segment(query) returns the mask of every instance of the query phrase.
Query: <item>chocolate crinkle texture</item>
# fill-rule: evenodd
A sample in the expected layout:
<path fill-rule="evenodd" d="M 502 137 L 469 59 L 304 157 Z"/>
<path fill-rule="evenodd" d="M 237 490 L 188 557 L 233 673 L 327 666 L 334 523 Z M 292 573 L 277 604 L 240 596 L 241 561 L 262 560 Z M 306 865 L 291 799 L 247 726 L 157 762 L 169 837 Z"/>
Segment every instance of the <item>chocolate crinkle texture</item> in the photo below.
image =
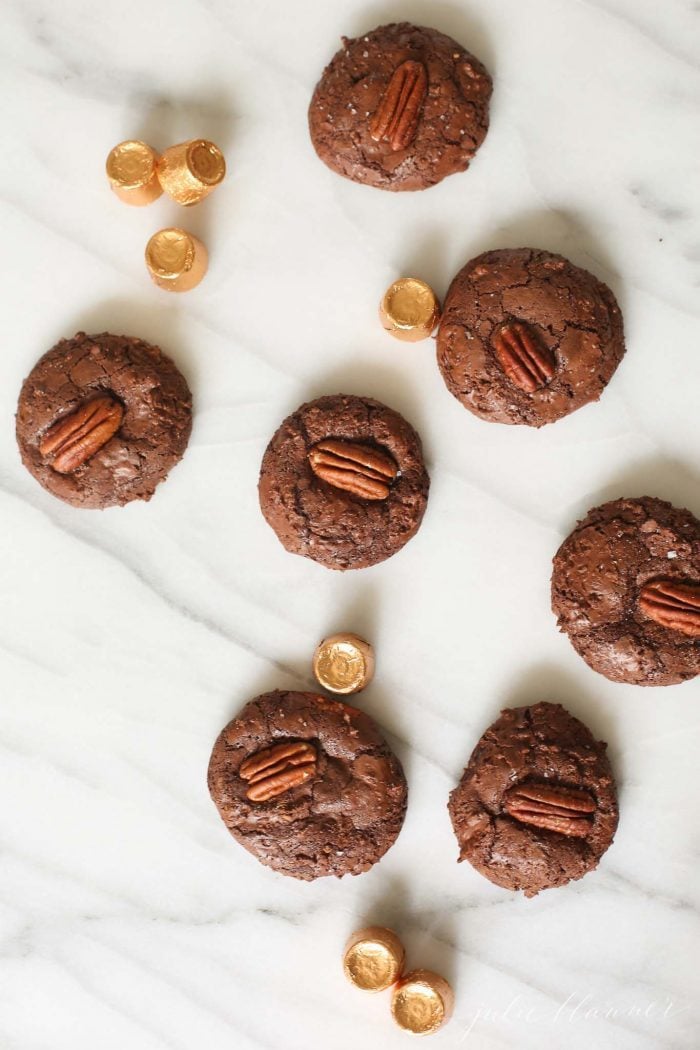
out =
<path fill-rule="evenodd" d="M 335 172 L 354 181 L 388 190 L 421 190 L 439 182 L 448 175 L 466 169 L 487 134 L 492 81 L 482 63 L 451 38 L 434 29 L 403 23 L 386 25 L 355 39 L 342 38 L 344 45 L 327 66 L 315 90 L 308 113 L 311 139 L 319 158 Z M 377 141 L 372 137 L 372 122 L 396 70 L 405 62 L 423 64 L 425 92 L 418 110 L 415 131 L 406 145 L 396 149 L 390 138 Z"/>
<path fill-rule="evenodd" d="M 700 522 L 689 511 L 652 497 L 616 499 L 591 510 L 566 539 L 553 559 L 552 606 L 560 628 L 590 667 L 613 681 L 646 686 L 674 685 L 700 674 L 700 640 L 656 622 L 644 612 L 639 603 L 641 588 L 653 580 L 700 584 Z"/>
<path fill-rule="evenodd" d="M 39 360 L 21 387 L 16 422 L 16 435 L 23 463 L 40 484 L 55 496 L 79 508 L 100 508 L 125 504 L 136 499 L 148 500 L 185 452 L 192 426 L 192 397 L 186 381 L 172 361 L 157 347 L 137 338 L 106 333 L 91 336 L 79 331 L 72 339 L 62 340 Z M 106 394 L 121 405 L 123 415 L 117 432 L 72 473 L 59 473 L 39 448 L 51 426 L 73 413 L 82 403 Z"/>
<path fill-rule="evenodd" d="M 374 865 L 394 843 L 403 824 L 407 802 L 407 788 L 403 770 L 373 720 L 355 707 L 311 693 L 275 691 L 254 698 L 223 730 L 215 744 L 210 761 L 208 779 L 210 794 L 232 836 L 262 863 L 283 874 L 306 881 L 329 875 L 361 874 Z M 238 772 L 246 761 L 272 746 L 300 741 L 310 744 L 316 753 L 313 777 L 263 802 L 248 800 L 249 783 Z"/>
<path fill-rule="evenodd" d="M 543 889 L 561 886 L 592 871 L 612 842 L 619 818 L 616 789 L 604 742 L 597 742 L 587 727 L 558 704 L 541 702 L 531 706 L 505 710 L 480 738 L 457 787 L 451 792 L 448 807 L 459 849 L 459 861 L 466 860 L 491 882 L 506 889 L 521 890 L 530 898 Z M 534 785 L 546 794 L 555 791 L 581 794 L 591 801 L 591 811 L 584 818 L 591 825 L 584 836 L 573 837 L 526 823 L 507 812 L 507 800 L 520 788 L 528 789 Z"/>
<path fill-rule="evenodd" d="M 400 414 L 373 399 L 341 394 L 325 396 L 303 405 L 283 422 L 272 438 L 263 457 L 259 483 L 259 496 L 262 513 L 287 550 L 310 558 L 329 568 L 343 570 L 371 566 L 395 554 L 417 532 L 426 509 L 429 486 L 419 435 Z M 398 468 L 385 499 L 370 499 L 336 487 L 313 472 L 308 455 L 314 445 L 328 439 L 360 443 L 390 456 Z"/>
<path fill-rule="evenodd" d="M 486 421 L 539 427 L 558 420 L 586 404 L 599 399 L 626 352 L 621 312 L 611 290 L 594 276 L 559 255 L 540 250 L 523 248 L 488 251 L 469 262 L 454 278 L 447 295 L 437 339 L 437 361 L 448 389 L 467 409 Z M 553 374 L 540 388 L 530 392 L 519 387 L 505 372 L 495 352 L 494 341 L 505 325 L 524 325 L 553 363 Z"/>

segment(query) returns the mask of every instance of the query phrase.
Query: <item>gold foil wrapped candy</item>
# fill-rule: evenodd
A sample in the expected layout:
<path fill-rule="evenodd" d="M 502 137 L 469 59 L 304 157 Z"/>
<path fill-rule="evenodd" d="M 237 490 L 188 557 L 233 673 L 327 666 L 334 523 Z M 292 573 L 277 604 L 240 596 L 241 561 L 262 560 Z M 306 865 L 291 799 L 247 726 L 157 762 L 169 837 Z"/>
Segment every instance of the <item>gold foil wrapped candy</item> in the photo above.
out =
<path fill-rule="evenodd" d="M 418 969 L 402 976 L 392 991 L 391 1009 L 394 1020 L 401 1029 L 411 1033 L 425 1035 L 434 1033 L 450 1019 L 454 1006 L 454 997 L 452 989 L 446 980 L 432 971 Z"/>
<path fill-rule="evenodd" d="M 127 140 L 117 145 L 110 151 L 106 163 L 106 171 L 112 190 L 120 200 L 131 205 L 142 206 L 150 203 L 160 197 L 163 191 L 156 173 L 158 157 L 155 151 L 146 143 L 136 140 Z"/>
<path fill-rule="evenodd" d="M 207 250 L 202 242 L 193 235 L 180 228 L 167 228 L 159 231 L 150 238 L 145 251 L 146 265 L 153 280 L 160 288 L 175 292 L 183 292 L 194 288 L 202 279 L 206 272 L 208 260 Z"/>
<path fill-rule="evenodd" d="M 347 695 L 364 689 L 373 678 L 375 663 L 373 646 L 353 633 L 339 633 L 326 638 L 317 646 L 313 659 L 313 672 L 319 683 L 330 692 Z"/>
<path fill-rule="evenodd" d="M 381 302 L 379 311 L 381 322 L 386 331 L 399 340 L 413 342 L 427 339 L 436 328 L 440 317 L 440 304 L 435 294 L 428 284 L 419 279 L 411 277 L 403 277 L 394 282 L 387 290 Z"/>
<path fill-rule="evenodd" d="M 369 927 L 358 931 L 351 936 L 346 945 L 343 961 L 344 972 L 348 980 L 360 989 L 374 992 L 386 990 L 398 980 L 401 974 L 405 959 L 404 948 L 396 934 L 391 930 L 380 927 Z"/>
<path fill-rule="evenodd" d="M 224 178 L 226 170 L 225 160 L 221 151 L 214 143 L 201 139 L 197 139 L 170 147 L 160 157 L 157 167 L 157 176 L 164 191 L 174 200 L 181 205 L 188 206 L 198 203 L 211 193 Z"/>

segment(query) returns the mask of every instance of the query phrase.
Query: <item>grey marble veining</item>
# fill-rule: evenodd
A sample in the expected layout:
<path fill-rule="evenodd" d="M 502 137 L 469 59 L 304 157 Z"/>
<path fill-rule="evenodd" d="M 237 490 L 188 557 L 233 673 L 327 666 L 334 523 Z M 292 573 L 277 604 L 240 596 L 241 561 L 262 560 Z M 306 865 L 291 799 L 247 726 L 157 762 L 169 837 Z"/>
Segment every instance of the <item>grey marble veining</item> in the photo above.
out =
<path fill-rule="evenodd" d="M 693 1050 L 700 1044 L 697 961 L 700 913 L 697 753 L 700 742 L 700 684 L 648 691 L 613 685 L 589 672 L 556 630 L 548 605 L 549 565 L 556 546 L 590 505 L 617 495 L 654 494 L 700 512 L 697 427 L 700 219 L 698 204 L 700 4 L 683 0 L 561 0 L 312 4 L 205 0 L 95 5 L 83 0 L 5 0 L 0 41 L 4 140 L 0 163 L 4 337 L 0 357 L 0 669 L 0 1047 L 4 1050 L 242 1050 L 403 1046 L 383 998 L 366 997 L 345 985 L 338 956 L 347 933 L 370 920 L 398 927 L 412 963 L 442 970 L 457 987 L 456 1017 L 434 1045 L 499 1050 Z M 378 648 L 378 677 L 357 702 L 384 725 L 408 772 L 411 805 L 399 842 L 376 868 L 358 879 L 302 885 L 265 871 L 229 839 L 207 795 L 204 772 L 220 726 L 251 696 L 272 687 L 310 687 L 310 657 L 319 636 L 344 627 L 365 633 Z M 376 321 L 377 300 L 394 275 L 415 271 L 443 293 L 459 266 L 485 248 L 525 244 L 562 252 L 612 285 L 624 311 L 629 352 L 601 402 L 539 433 L 489 426 L 468 415 L 443 388 L 430 343 L 404 347 L 387 339 Z M 195 427 L 186 457 L 149 505 L 79 513 L 50 499 L 20 467 L 12 420 L 21 380 L 44 349 L 79 329 L 125 331 L 160 343 L 187 374 L 195 396 Z M 541 699 L 558 699 L 607 741 L 621 790 L 621 829 L 597 873 L 528 902 L 495 888 L 457 860 L 445 802 L 478 736 L 501 707 Z M 396 17 L 437 25 L 475 51 L 495 74 L 491 131 L 472 169 L 423 194 L 385 194 L 344 182 L 319 164 L 308 141 L 305 112 L 314 82 L 340 38 Z M 259 515 L 255 488 L 262 449 L 282 417 L 306 398 L 340 390 L 379 397 L 406 414 L 423 436 L 432 482 L 429 510 L 419 535 L 395 558 L 373 570 L 341 576 L 285 554 Z M 139 135 L 160 148 L 198 134 L 214 138 L 228 155 L 230 178 L 203 206 L 184 213 L 163 198 L 146 209 L 126 209 L 107 191 L 102 164 L 112 144 Z M 142 261 L 145 243 L 156 227 L 184 223 L 210 247 L 211 269 L 199 290 L 171 299 L 149 284 Z"/>

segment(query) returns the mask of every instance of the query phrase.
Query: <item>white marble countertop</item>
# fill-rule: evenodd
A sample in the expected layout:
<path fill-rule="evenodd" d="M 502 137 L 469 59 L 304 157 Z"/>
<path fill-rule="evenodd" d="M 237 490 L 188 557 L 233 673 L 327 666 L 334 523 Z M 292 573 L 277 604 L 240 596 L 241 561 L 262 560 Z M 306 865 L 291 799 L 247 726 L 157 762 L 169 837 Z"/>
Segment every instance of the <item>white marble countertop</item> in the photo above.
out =
<path fill-rule="evenodd" d="M 588 507 L 617 495 L 656 494 L 699 513 L 698 420 L 700 3 L 682 0 L 473 0 L 469 3 L 283 2 L 4 0 L 0 38 L 4 143 L 0 164 L 3 336 L 0 357 L 0 650 L 2 658 L 0 749 L 0 1047 L 4 1050 L 196 1050 L 401 1048 L 409 1041 L 390 1024 L 387 999 L 364 996 L 344 983 L 339 954 L 348 932 L 371 919 L 398 927 L 413 963 L 442 970 L 457 987 L 456 1016 L 433 1045 L 484 1050 L 689 1050 L 699 1045 L 700 832 L 698 826 L 699 683 L 655 691 L 613 685 L 589 670 L 557 632 L 548 604 L 550 557 Z M 370 637 L 379 651 L 377 680 L 357 701 L 386 727 L 411 783 L 408 818 L 397 844 L 370 874 L 298 885 L 259 866 L 229 838 L 207 794 L 204 772 L 220 726 L 248 699 L 269 687 L 311 687 L 309 659 L 319 636 L 346 627 Z M 387 338 L 376 321 L 377 298 L 396 275 L 412 271 L 443 292 L 458 267 L 485 248 L 526 244 L 560 251 L 611 284 L 625 313 L 629 353 L 600 403 L 540 432 L 482 424 L 446 393 L 429 343 L 405 347 Z M 126 332 L 159 342 L 184 369 L 195 394 L 195 428 L 186 458 L 150 503 L 101 512 L 75 511 L 50 497 L 21 469 L 12 421 L 21 380 L 44 349 L 79 329 Z M 620 832 L 595 874 L 529 901 L 496 888 L 457 859 L 445 802 L 478 736 L 504 705 L 558 699 L 608 741 L 621 792 Z M 311 89 L 342 34 L 352 35 L 398 16 L 442 28 L 477 53 L 495 76 L 491 131 L 472 169 L 422 194 L 387 194 L 342 181 L 315 159 L 305 127 Z M 429 510 L 420 533 L 398 556 L 372 570 L 342 576 L 285 553 L 259 515 L 255 489 L 261 452 L 280 419 L 307 397 L 339 390 L 376 396 L 403 412 L 422 433 L 432 479 Z M 120 139 L 141 136 L 159 148 L 196 135 L 214 138 L 228 154 L 230 178 L 205 205 L 185 214 L 163 198 L 148 209 L 128 209 L 109 193 L 103 174 L 105 154 Z M 211 269 L 200 289 L 176 299 L 150 285 L 142 262 L 144 244 L 155 228 L 183 220 L 211 249 Z"/>

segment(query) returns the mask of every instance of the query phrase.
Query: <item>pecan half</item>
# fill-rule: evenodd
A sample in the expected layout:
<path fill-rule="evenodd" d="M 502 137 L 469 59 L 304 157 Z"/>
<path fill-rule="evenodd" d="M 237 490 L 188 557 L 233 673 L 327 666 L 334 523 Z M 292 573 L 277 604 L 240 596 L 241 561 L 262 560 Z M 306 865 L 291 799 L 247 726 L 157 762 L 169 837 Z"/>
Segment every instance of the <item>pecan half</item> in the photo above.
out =
<path fill-rule="evenodd" d="M 511 789 L 504 802 L 506 812 L 520 822 L 545 830 L 553 831 L 571 837 L 586 837 L 592 826 L 592 815 L 596 809 L 596 804 L 592 796 L 587 792 L 559 785 L 528 782 L 524 782 Z"/>
<path fill-rule="evenodd" d="M 52 468 L 59 473 L 66 474 L 74 472 L 92 457 L 112 438 L 120 427 L 124 412 L 122 404 L 110 395 L 101 395 L 84 402 L 70 413 L 53 424 L 46 432 L 39 446 L 41 455 L 50 460 Z"/>
<path fill-rule="evenodd" d="M 309 780 L 315 774 L 317 756 L 314 746 L 306 742 L 291 742 L 276 745 L 259 751 L 243 762 L 239 770 L 240 777 L 250 784 L 245 796 L 252 802 L 265 802 Z"/>
<path fill-rule="evenodd" d="M 421 109 L 428 89 L 428 80 L 425 66 L 420 61 L 406 60 L 396 68 L 370 123 L 370 136 L 375 141 L 388 141 L 393 152 L 404 149 L 411 143 L 417 131 Z"/>
<path fill-rule="evenodd" d="M 639 607 L 646 616 L 660 625 L 693 638 L 700 638 L 700 583 L 659 580 L 647 583 L 641 589 L 638 600 Z"/>
<path fill-rule="evenodd" d="M 396 478 L 398 471 L 395 461 L 389 454 L 373 446 L 339 439 L 326 439 L 312 446 L 308 454 L 310 465 L 314 473 L 323 480 L 336 487 L 368 500 L 385 500 L 389 493 L 390 482 Z"/>
<path fill-rule="evenodd" d="M 498 361 L 506 376 L 518 387 L 524 391 L 531 393 L 545 386 L 555 373 L 556 365 L 554 355 L 535 335 L 530 326 L 521 322 L 505 324 L 492 338 L 492 344 Z"/>

